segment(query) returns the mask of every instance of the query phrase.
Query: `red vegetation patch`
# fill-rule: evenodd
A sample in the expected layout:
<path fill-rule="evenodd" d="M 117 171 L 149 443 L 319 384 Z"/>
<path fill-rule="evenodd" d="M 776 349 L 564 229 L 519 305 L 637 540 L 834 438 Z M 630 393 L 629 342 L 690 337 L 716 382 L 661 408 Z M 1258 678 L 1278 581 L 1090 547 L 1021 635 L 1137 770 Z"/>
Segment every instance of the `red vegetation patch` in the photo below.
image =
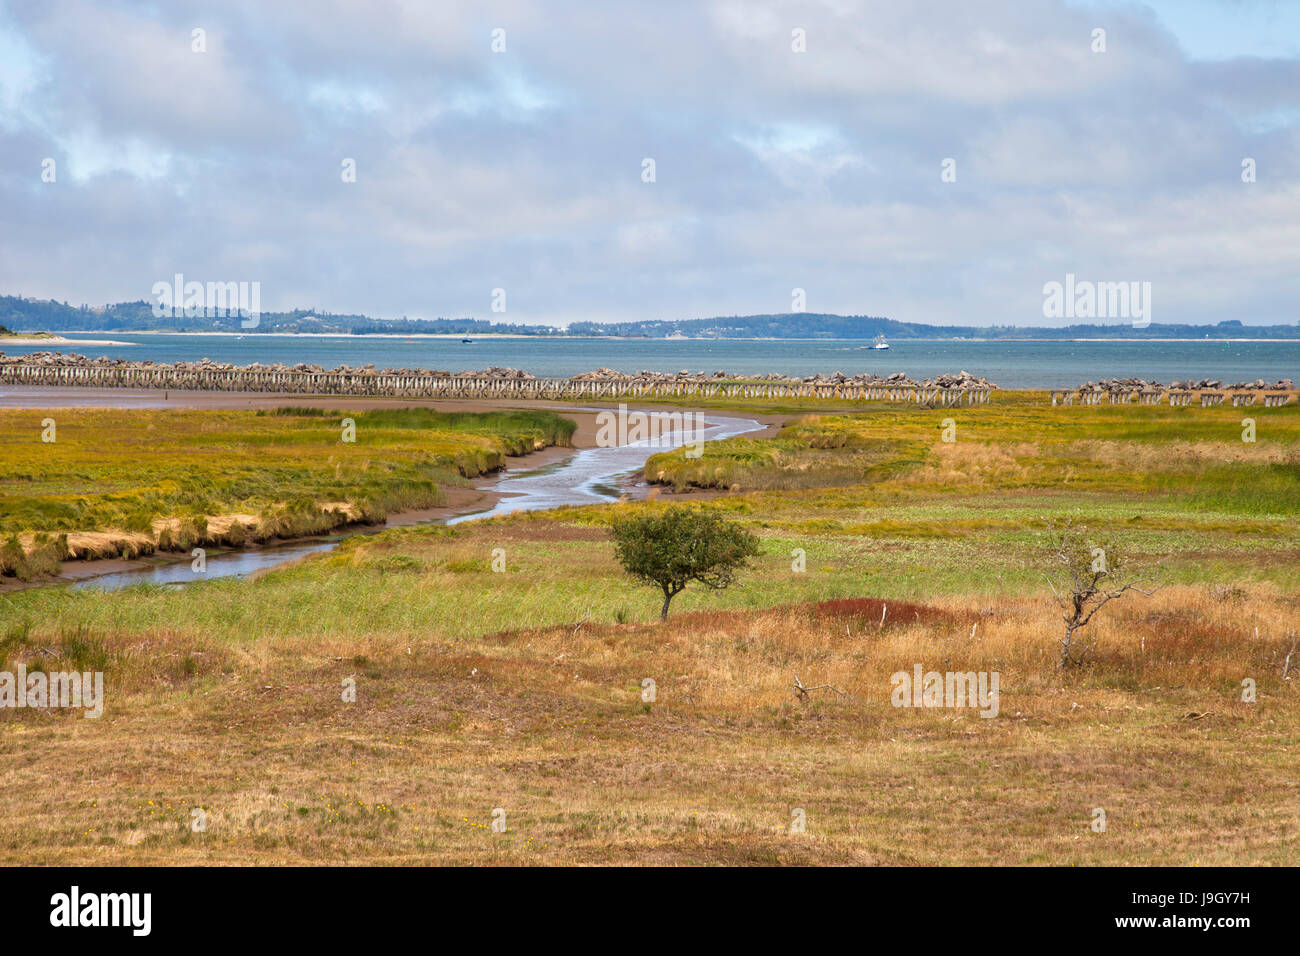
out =
<path fill-rule="evenodd" d="M 701 611 L 670 615 L 666 626 L 673 629 L 688 628 L 693 630 L 722 629 L 741 626 L 764 616 L 803 614 L 813 623 L 829 625 L 856 624 L 861 626 L 881 624 L 882 608 L 886 608 L 885 625 L 904 625 L 916 623 L 942 625 L 962 623 L 958 617 L 947 611 L 924 605 L 898 601 L 884 601 L 874 598 L 849 598 L 821 602 L 778 605 L 766 608 Z M 661 627 L 659 621 L 630 624 L 618 624 L 589 621 L 575 621 L 570 623 L 517 631 L 506 630 L 482 637 L 487 643 L 510 644 L 533 634 L 545 634 L 566 631 L 591 637 L 600 637 L 631 634 Z"/>
<path fill-rule="evenodd" d="M 959 620 L 949 612 L 924 605 L 871 598 L 846 598 L 813 603 L 786 604 L 760 609 L 744 609 L 696 612 L 669 616 L 668 624 L 683 624 L 698 627 L 724 627 L 750 621 L 765 615 L 799 613 L 806 614 L 811 621 L 819 623 L 879 624 L 884 610 L 886 624 L 951 624 Z"/>
<path fill-rule="evenodd" d="M 925 623 L 942 624 L 953 623 L 957 619 L 949 612 L 924 605 L 871 598 L 844 598 L 803 605 L 793 605 L 792 608 L 807 608 L 814 618 L 834 621 L 879 623 L 883 615 L 886 623 Z"/>

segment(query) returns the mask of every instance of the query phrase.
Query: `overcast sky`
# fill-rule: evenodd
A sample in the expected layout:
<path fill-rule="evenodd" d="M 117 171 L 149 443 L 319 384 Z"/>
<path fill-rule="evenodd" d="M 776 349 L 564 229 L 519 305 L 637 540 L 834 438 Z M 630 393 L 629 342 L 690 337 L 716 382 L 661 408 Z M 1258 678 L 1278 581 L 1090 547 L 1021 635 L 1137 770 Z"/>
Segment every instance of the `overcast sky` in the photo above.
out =
<path fill-rule="evenodd" d="M 1300 3 L 1241 0 L 1097 3 L 1033 0 L 922 2 L 513 2 L 0 0 L 0 292 L 89 304 L 150 298 L 153 284 L 180 272 L 193 281 L 260 281 L 263 310 L 299 307 L 391 317 L 469 316 L 544 323 L 790 312 L 793 288 L 805 289 L 807 310 L 946 324 L 1043 324 L 1043 285 L 1073 272 L 1081 280 L 1151 282 L 1153 322 L 1300 321 Z M 506 313 L 491 312 L 493 289 L 505 289 Z M 1243 182 L 1244 159 L 1254 159 L 1256 182 Z M 355 160 L 356 182 L 344 182 L 344 160 Z M 956 182 L 943 182 L 944 160 L 953 159 Z M 493 52 L 493 30 L 504 30 L 504 52 Z"/>

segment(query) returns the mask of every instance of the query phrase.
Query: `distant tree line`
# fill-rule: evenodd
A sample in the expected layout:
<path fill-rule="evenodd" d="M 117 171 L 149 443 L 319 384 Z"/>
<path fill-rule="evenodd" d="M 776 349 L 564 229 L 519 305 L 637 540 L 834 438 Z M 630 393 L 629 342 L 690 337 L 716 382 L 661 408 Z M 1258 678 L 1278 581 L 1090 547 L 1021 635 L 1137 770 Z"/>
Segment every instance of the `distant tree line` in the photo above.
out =
<path fill-rule="evenodd" d="M 244 328 L 239 315 L 215 316 L 154 316 L 152 302 L 143 300 L 94 308 L 50 300 L 37 300 L 11 296 L 0 296 L 0 323 L 21 331 L 222 331 L 249 334 L 272 332 L 387 334 L 486 334 L 491 332 L 530 335 L 560 334 L 551 327 L 501 323 L 475 319 L 410 319 L 382 320 L 359 314 L 340 314 L 304 309 L 281 312 L 262 312 L 256 329 Z"/>
<path fill-rule="evenodd" d="M 366 320 L 355 325 L 349 330 L 356 334 L 487 334 L 550 335 L 561 334 L 560 330 L 547 326 L 500 323 L 478 319 L 411 319 L 403 318 L 395 320 Z"/>
<path fill-rule="evenodd" d="M 1054 327 L 1001 326 L 986 327 L 952 326 L 902 322 L 882 317 L 805 313 L 721 317 L 681 320 L 652 320 L 616 323 L 574 322 L 567 328 L 570 335 L 663 338 L 677 333 L 689 337 L 719 338 L 832 339 L 872 339 L 883 334 L 888 339 L 1044 339 L 1055 340 L 1097 338 L 1251 338 L 1300 339 L 1300 325 L 1245 326 L 1240 320 L 1227 320 L 1214 325 L 1156 324 L 1138 328 L 1130 324 L 1078 324 Z"/>
<path fill-rule="evenodd" d="M 882 317 L 800 313 L 609 323 L 573 322 L 566 332 L 549 326 L 502 323 L 475 318 L 379 319 L 359 314 L 338 314 L 306 309 L 261 313 L 258 328 L 246 330 L 237 314 L 220 317 L 154 316 L 151 301 L 141 300 L 99 307 L 0 295 L 0 324 L 19 331 L 218 331 L 254 334 L 262 332 L 385 334 L 510 334 L 536 336 L 609 336 L 663 338 L 676 334 L 693 337 L 795 339 L 799 338 L 870 339 L 882 334 L 889 339 L 971 339 L 1202 338 L 1219 339 L 1247 337 L 1300 340 L 1300 325 L 1247 326 L 1237 319 L 1210 325 L 1154 324 L 1148 326 L 1081 324 L 1058 327 L 988 327 L 944 326 L 902 322 Z"/>

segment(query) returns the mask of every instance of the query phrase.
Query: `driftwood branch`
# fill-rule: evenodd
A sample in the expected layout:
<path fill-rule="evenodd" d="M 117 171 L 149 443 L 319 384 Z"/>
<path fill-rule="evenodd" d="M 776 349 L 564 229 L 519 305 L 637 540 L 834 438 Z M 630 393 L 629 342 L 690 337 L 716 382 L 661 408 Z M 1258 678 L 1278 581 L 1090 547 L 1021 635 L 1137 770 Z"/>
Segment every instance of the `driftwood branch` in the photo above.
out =
<path fill-rule="evenodd" d="M 847 697 L 846 693 L 830 684 L 826 684 L 811 686 L 805 686 L 800 679 L 797 673 L 795 673 L 793 689 L 796 695 L 800 700 L 807 701 L 811 692 L 822 690 L 830 690 L 842 697 Z"/>

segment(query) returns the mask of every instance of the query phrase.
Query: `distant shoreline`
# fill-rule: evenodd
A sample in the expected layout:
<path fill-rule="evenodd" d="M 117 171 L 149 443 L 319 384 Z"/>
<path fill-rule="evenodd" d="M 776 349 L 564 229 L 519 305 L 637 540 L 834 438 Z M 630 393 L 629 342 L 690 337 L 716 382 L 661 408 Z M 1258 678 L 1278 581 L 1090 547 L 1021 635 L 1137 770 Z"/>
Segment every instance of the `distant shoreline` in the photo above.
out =
<path fill-rule="evenodd" d="M 64 338 L 64 334 L 93 334 L 91 333 L 67 333 L 57 332 L 38 337 L 27 335 L 0 336 L 0 352 L 6 344 L 25 347 L 44 345 L 91 345 L 99 347 L 129 347 L 137 345 L 136 343 L 94 339 L 90 340 L 83 339 L 77 340 Z"/>
<path fill-rule="evenodd" d="M 482 340 L 562 340 L 668 342 L 867 342 L 866 338 L 790 337 L 692 337 L 673 339 L 662 337 L 586 335 L 531 335 L 516 333 L 414 333 L 268 332 L 137 330 L 113 330 L 119 335 L 248 338 L 334 339 L 366 340 L 371 339 L 472 340 L 470 344 Z M 1270 337 L 1193 338 L 1159 337 L 1013 338 L 950 337 L 901 338 L 893 339 L 895 344 L 954 343 L 988 344 L 1005 343 L 1079 344 L 1084 343 L 1163 343 L 1248 344 L 1279 343 L 1300 345 L 1300 338 Z M 0 345 L 73 344 L 103 346 L 127 346 L 139 344 L 106 340 L 67 339 L 62 336 L 96 334 L 88 331 L 59 331 L 52 334 L 59 338 L 33 339 L 12 339 L 0 337 Z"/>
<path fill-rule="evenodd" d="M 340 332 L 247 332 L 225 331 L 221 332 L 203 331 L 140 330 L 136 331 L 116 330 L 116 334 L 199 337 L 276 338 L 340 338 L 361 340 L 386 338 L 401 339 L 453 339 L 458 340 L 466 338 L 522 339 L 545 338 L 566 338 L 569 336 L 537 336 L 513 333 L 486 333 L 481 335 L 474 333 L 372 333 L 360 334 Z M 71 335 L 95 334 L 91 332 L 61 331 L 55 334 L 62 336 Z M 118 344 L 138 344 L 134 343 L 113 343 Z M 79 340 L 64 340 L 75 342 Z"/>

